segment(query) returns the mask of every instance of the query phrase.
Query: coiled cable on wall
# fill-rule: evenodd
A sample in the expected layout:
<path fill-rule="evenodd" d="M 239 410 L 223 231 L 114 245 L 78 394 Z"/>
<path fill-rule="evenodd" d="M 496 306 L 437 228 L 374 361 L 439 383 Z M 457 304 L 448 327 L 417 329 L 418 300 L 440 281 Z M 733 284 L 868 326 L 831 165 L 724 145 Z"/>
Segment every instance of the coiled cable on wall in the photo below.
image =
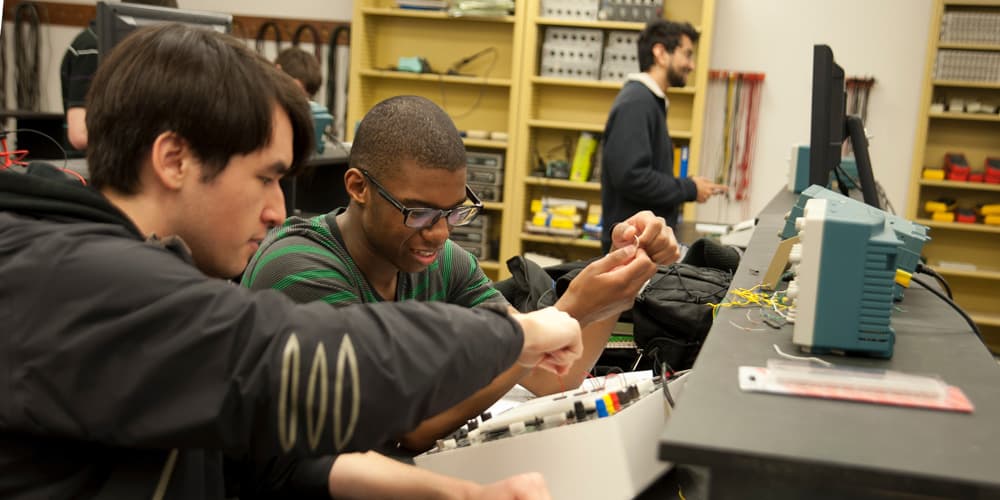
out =
<path fill-rule="evenodd" d="M 339 26 L 333 30 L 330 36 L 328 46 L 327 84 L 327 100 L 328 110 L 332 113 L 334 112 L 335 86 L 336 75 L 337 43 L 341 33 L 347 33 L 349 37 L 350 30 L 349 26 Z"/>
<path fill-rule="evenodd" d="M 16 7 L 14 19 L 15 29 L 14 52 L 15 62 L 16 96 L 18 109 L 38 111 L 40 103 L 39 69 L 40 53 L 39 33 L 40 29 L 40 18 L 36 6 L 31 2 L 22 2 Z"/>
<path fill-rule="evenodd" d="M 343 127 L 343 134 L 337 139 L 344 140 L 346 137 L 346 124 L 343 124 L 343 117 L 338 115 L 336 108 L 337 76 L 337 52 L 338 40 L 343 32 L 350 39 L 350 27 L 347 25 L 342 25 L 335 28 L 332 32 L 328 42 L 327 65 L 326 88 L 326 101 L 328 110 Z M 344 82 L 344 100 L 346 103 L 346 95 L 349 90 L 348 84 L 349 80 Z"/>
<path fill-rule="evenodd" d="M 293 46 L 298 47 L 304 32 L 309 32 L 313 41 L 314 47 L 314 53 L 318 62 L 322 61 L 322 43 L 319 32 L 312 24 L 301 24 L 293 34 L 291 41 Z"/>
<path fill-rule="evenodd" d="M 265 51 L 266 35 L 268 30 L 273 31 L 276 44 L 276 54 L 281 52 L 282 37 L 281 32 L 277 24 L 272 21 L 268 21 L 261 24 L 257 32 L 255 46 L 257 53 L 266 56 Z"/>

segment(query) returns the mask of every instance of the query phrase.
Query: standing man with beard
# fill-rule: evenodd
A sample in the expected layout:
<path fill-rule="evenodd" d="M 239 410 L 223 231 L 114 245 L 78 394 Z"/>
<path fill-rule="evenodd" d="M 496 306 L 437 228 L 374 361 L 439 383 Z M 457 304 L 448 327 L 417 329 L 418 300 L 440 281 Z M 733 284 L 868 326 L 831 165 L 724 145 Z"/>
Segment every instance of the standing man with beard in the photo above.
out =
<path fill-rule="evenodd" d="M 728 188 L 702 177 L 676 178 L 673 174 L 673 145 L 666 125 L 666 113 L 669 103 L 665 94 L 668 88 L 685 86 L 688 75 L 694 70 L 693 45 L 700 36 L 691 24 L 657 20 L 649 23 L 641 33 L 637 44 L 640 73 L 631 74 L 613 103 L 604 131 L 602 161 L 603 249 L 606 253 L 611 247 L 612 227 L 638 211 L 649 210 L 661 217 L 672 227 L 676 226 L 681 203 L 692 201 L 705 202 L 711 195 L 725 193 Z"/>

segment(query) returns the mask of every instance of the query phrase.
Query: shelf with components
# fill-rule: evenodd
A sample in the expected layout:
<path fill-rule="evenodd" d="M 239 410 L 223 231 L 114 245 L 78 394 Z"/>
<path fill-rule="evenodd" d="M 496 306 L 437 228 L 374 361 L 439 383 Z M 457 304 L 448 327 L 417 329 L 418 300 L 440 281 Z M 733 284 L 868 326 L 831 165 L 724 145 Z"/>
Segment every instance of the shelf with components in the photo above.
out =
<path fill-rule="evenodd" d="M 355 0 L 351 34 L 352 59 L 349 85 L 352 90 L 348 96 L 348 140 L 353 139 L 354 128 L 368 110 L 382 100 L 399 95 L 419 95 L 434 101 L 451 116 L 457 128 L 463 131 L 485 131 L 486 135 L 462 138 L 468 151 L 502 155 L 505 168 L 504 181 L 496 189 L 505 190 L 516 138 L 510 133 L 514 130 L 522 54 L 523 14 L 489 17 L 454 17 L 445 12 L 397 8 L 396 0 Z M 491 220 L 488 238 L 496 241 L 495 250 L 503 247 L 506 207 L 502 194 L 500 200 L 484 201 L 485 213 Z M 505 274 L 500 264 L 507 256 L 497 252 L 479 263 L 490 278 L 499 279 Z M 401 58 L 423 58 L 424 72 L 396 71 Z M 492 133 L 506 136 L 498 141 Z"/>
<path fill-rule="evenodd" d="M 459 19 L 450 16 L 445 12 L 427 10 L 411 9 L 403 9 L 392 6 L 372 6 L 370 7 L 361 7 L 360 11 L 363 15 L 423 19 L 446 20 Z M 492 16 L 486 17 L 467 16 L 459 18 L 461 21 L 465 21 L 491 23 L 508 23 L 513 24 L 515 21 L 515 16 Z M 381 5 L 394 5 L 395 2 L 375 2 Z"/>
<path fill-rule="evenodd" d="M 1000 282 L 1000 226 L 935 220 L 925 209 L 926 202 L 946 200 L 960 209 L 973 210 L 982 205 L 1000 204 L 1000 184 L 922 178 L 925 167 L 942 168 L 946 154 L 963 154 L 973 172 L 983 170 L 987 158 L 1000 158 L 1000 118 L 994 106 L 1000 106 L 1000 78 L 986 66 L 969 64 L 980 57 L 1000 59 L 1000 45 L 995 37 L 971 35 L 969 31 L 958 31 L 970 27 L 962 16 L 977 15 L 1000 16 L 1000 0 L 935 0 L 928 43 L 920 115 L 918 122 L 906 217 L 931 228 L 930 240 L 923 250 L 930 266 L 949 280 L 956 301 L 977 323 L 989 344 L 1000 345 L 1000 316 L 994 312 L 993 293 Z"/>
<path fill-rule="evenodd" d="M 621 81 L 586 80 L 541 75 L 541 48 L 548 29 L 598 29 L 606 33 L 617 31 L 642 31 L 645 22 L 594 20 L 567 20 L 541 16 L 541 0 L 530 0 L 518 4 L 525 9 L 523 72 L 520 87 L 519 119 L 514 133 L 519 137 L 514 155 L 517 170 L 514 185 L 506 193 L 513 196 L 505 214 L 506 234 L 519 234 L 519 238 L 505 240 L 504 254 L 513 255 L 535 250 L 569 259 L 588 259 L 600 254 L 600 241 L 525 232 L 524 225 L 531 217 L 530 207 L 532 199 L 549 196 L 583 200 L 590 204 L 600 204 L 600 179 L 583 182 L 544 178 L 539 175 L 538 158 L 549 155 L 545 152 L 563 150 L 566 162 L 571 162 L 576 143 L 582 132 L 598 135 L 602 133 L 612 103 L 623 85 Z M 696 59 L 705 63 L 697 65 L 686 87 L 668 89 L 670 108 L 668 128 L 675 145 L 690 147 L 690 172 L 696 174 L 708 76 L 708 61 L 710 57 L 715 0 L 693 0 L 684 2 L 664 2 L 663 18 L 690 22 L 702 34 L 696 48 Z"/>
<path fill-rule="evenodd" d="M 934 187 L 938 187 L 950 189 L 982 191 L 995 191 L 1000 192 L 1000 184 L 994 184 L 975 182 L 952 181 L 944 180 L 938 180 L 920 179 L 919 184 L 923 186 Z"/>

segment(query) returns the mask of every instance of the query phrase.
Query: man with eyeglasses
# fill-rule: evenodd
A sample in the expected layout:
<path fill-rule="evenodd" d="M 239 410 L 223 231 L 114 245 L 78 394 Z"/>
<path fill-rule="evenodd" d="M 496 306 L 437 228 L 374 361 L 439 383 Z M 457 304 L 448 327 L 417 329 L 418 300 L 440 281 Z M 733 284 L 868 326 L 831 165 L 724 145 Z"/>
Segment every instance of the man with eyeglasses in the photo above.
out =
<path fill-rule="evenodd" d="M 410 300 L 447 302 L 468 307 L 511 307 L 479 267 L 475 258 L 449 239 L 451 227 L 468 224 L 481 212 L 482 203 L 466 184 L 466 157 L 464 145 L 451 119 L 431 101 L 414 95 L 389 98 L 373 107 L 359 125 L 352 148 L 350 167 L 345 175 L 345 187 L 350 199 L 349 206 L 309 219 L 292 217 L 266 238 L 244 274 L 242 285 L 255 289 L 275 288 L 301 303 L 320 300 L 336 305 Z M 672 232 L 662 219 L 644 211 L 616 227 L 613 251 L 581 272 L 555 306 L 578 320 L 583 328 L 584 355 L 562 378 L 514 366 L 461 404 L 429 419 L 399 440 L 402 447 L 422 451 L 486 409 L 518 383 L 540 396 L 578 386 L 601 354 L 619 314 L 630 308 L 638 291 L 655 272 L 656 265 L 676 262 L 680 254 Z M 494 353 L 482 352 L 485 361 Z"/>

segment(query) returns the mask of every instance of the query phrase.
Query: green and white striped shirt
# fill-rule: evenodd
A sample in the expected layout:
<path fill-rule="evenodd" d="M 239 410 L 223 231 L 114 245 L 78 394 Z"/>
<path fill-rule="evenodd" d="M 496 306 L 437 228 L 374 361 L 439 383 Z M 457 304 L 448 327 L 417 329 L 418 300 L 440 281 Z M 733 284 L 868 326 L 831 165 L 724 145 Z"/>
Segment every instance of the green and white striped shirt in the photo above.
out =
<path fill-rule="evenodd" d="M 339 209 L 328 214 L 309 218 L 291 217 L 282 225 L 269 233 L 243 275 L 242 285 L 252 289 L 277 289 L 300 303 L 320 300 L 335 305 L 380 302 L 386 300 L 376 293 L 348 253 L 334 218 L 345 209 Z M 398 300 L 435 301 L 470 307 L 486 304 L 507 304 L 506 300 L 492 285 L 479 266 L 475 257 L 448 239 L 434 262 L 423 271 L 416 273 L 398 273 L 396 296 Z"/>

